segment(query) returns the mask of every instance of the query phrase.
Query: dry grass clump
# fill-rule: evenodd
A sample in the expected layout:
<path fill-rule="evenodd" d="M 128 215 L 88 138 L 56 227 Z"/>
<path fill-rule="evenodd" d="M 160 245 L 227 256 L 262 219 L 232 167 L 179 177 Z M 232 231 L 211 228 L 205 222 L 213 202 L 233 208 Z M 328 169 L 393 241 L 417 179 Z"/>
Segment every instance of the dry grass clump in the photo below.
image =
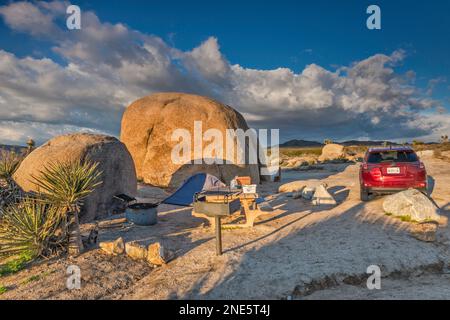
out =
<path fill-rule="evenodd" d="M 20 165 L 23 159 L 23 156 L 12 151 L 7 151 L 2 149 L 1 151 L 0 149 L 0 179 L 9 180 L 11 180 L 14 173 Z"/>
<path fill-rule="evenodd" d="M 12 151 L 0 150 L 0 210 L 5 207 L 13 203 L 17 203 L 23 195 L 23 193 L 19 186 L 15 183 L 13 179 L 13 175 L 20 165 L 23 159 L 23 156 L 19 154 Z"/>
<path fill-rule="evenodd" d="M 47 256 L 60 249 L 66 249 L 70 254 L 72 247 L 75 247 L 75 254 L 82 250 L 81 236 L 79 231 L 78 214 L 84 199 L 101 183 L 100 178 L 101 173 L 97 169 L 99 164 L 87 162 L 73 162 L 69 163 L 56 163 L 45 167 L 38 177 L 33 177 L 40 189 L 39 193 L 26 196 L 15 203 L 10 204 L 0 210 L 0 257 L 25 256 L 32 260 L 42 256 Z"/>

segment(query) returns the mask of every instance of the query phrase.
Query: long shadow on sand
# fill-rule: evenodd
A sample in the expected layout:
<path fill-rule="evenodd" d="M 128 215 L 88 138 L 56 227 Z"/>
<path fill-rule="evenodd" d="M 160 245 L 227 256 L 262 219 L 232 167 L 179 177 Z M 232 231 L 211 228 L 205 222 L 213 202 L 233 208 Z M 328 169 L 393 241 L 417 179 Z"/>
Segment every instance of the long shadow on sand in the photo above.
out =
<path fill-rule="evenodd" d="M 406 231 L 410 224 L 386 216 L 374 210 L 374 207 L 368 208 L 366 203 L 359 202 L 340 213 L 336 212 L 328 216 L 323 213 L 317 219 L 301 222 L 318 213 L 310 212 L 290 221 L 260 237 L 227 251 L 231 252 L 247 246 L 249 248 L 236 263 L 231 273 L 224 274 L 212 285 L 210 276 L 206 274 L 202 275 L 185 295 L 176 298 L 197 299 L 279 299 L 294 293 L 297 285 L 304 283 L 305 279 L 323 278 L 327 276 L 359 274 L 364 275 L 368 266 L 372 264 L 378 265 L 387 272 L 405 268 L 413 269 L 419 266 L 437 262 L 440 254 L 439 248 L 411 238 Z M 281 232 L 287 228 L 292 228 L 289 232 Z M 261 241 L 267 243 L 258 245 Z M 270 242 L 270 236 L 274 241 Z"/>

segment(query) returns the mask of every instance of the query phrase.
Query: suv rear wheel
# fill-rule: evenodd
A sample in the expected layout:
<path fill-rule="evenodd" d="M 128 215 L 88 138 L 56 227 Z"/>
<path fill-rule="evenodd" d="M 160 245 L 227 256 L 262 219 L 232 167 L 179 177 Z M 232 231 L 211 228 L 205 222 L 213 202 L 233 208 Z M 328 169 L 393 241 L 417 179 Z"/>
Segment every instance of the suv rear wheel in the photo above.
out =
<path fill-rule="evenodd" d="M 369 193 L 367 189 L 362 186 L 360 188 L 360 200 L 365 202 L 369 200 Z"/>

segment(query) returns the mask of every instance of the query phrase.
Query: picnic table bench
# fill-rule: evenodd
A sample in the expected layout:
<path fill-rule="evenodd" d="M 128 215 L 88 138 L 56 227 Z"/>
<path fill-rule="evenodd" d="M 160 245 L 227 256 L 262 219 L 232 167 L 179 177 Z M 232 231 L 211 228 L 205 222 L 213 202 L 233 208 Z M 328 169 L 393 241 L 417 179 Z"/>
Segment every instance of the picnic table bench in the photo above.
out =
<path fill-rule="evenodd" d="M 240 190 L 231 190 L 227 191 L 219 190 L 210 190 L 199 193 L 203 196 L 205 203 L 229 203 L 237 199 L 238 199 L 241 205 L 236 211 L 231 215 L 244 214 L 246 222 L 243 224 L 232 223 L 223 225 L 224 228 L 236 228 L 234 227 L 242 228 L 253 227 L 257 217 L 263 214 L 267 214 L 267 212 L 261 211 L 259 205 L 260 199 L 258 193 L 244 193 Z M 215 224 L 215 218 L 203 212 L 196 212 L 195 205 L 192 214 L 193 216 L 207 219 L 213 227 Z"/>

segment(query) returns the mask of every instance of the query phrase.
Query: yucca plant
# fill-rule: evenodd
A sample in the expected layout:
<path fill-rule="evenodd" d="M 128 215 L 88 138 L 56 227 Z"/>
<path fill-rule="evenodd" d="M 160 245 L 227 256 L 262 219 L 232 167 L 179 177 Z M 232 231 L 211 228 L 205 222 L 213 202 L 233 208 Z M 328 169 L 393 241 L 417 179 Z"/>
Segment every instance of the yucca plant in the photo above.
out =
<path fill-rule="evenodd" d="M 13 179 L 13 175 L 20 165 L 23 158 L 15 152 L 11 152 L 4 150 L 0 150 L 0 209 L 7 205 L 17 202 L 22 197 L 22 193 L 20 188 Z"/>
<path fill-rule="evenodd" d="M 38 177 L 33 176 L 34 182 L 38 187 L 39 190 L 48 202 L 62 209 L 63 217 L 62 225 L 63 237 L 67 237 L 68 243 L 68 251 L 70 255 L 78 255 L 83 249 L 79 225 L 79 213 L 84 199 L 102 183 L 100 180 L 101 173 L 98 169 L 98 163 L 76 161 L 65 163 L 52 163 L 45 167 Z"/>
<path fill-rule="evenodd" d="M 3 179 L 7 180 L 11 180 L 14 173 L 16 171 L 20 164 L 22 160 L 23 160 L 21 156 L 12 151 L 10 152 L 5 150 L 1 150 L 0 153 L 0 178 Z"/>
<path fill-rule="evenodd" d="M 31 260 L 46 254 L 49 247 L 49 243 L 59 227 L 62 218 L 60 209 L 56 206 L 47 203 L 35 198 L 25 198 L 19 203 L 12 204 L 4 209 L 0 221 L 0 257 L 19 256 L 27 256 Z"/>

